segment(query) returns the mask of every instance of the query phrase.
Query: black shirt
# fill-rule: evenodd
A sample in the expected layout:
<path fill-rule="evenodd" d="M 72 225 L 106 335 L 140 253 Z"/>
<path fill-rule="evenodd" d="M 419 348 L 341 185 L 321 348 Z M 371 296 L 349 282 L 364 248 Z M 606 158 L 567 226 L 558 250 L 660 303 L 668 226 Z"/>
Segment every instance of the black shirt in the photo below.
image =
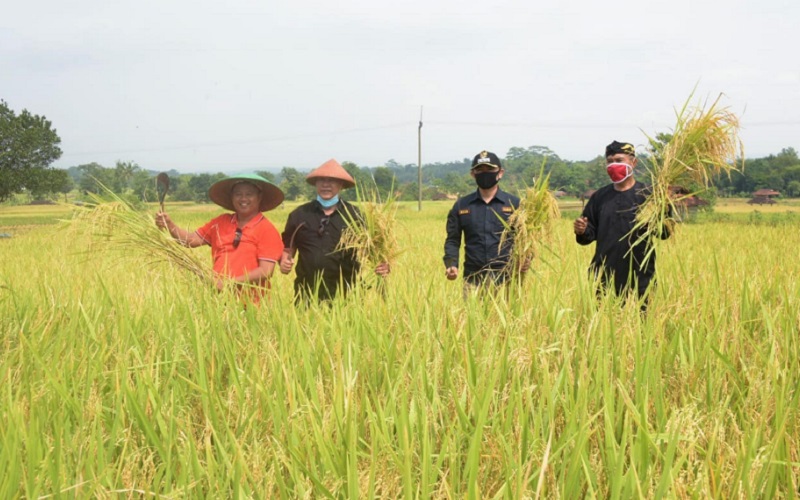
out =
<path fill-rule="evenodd" d="M 513 238 L 509 238 L 500 249 L 500 237 L 505 228 L 503 221 L 507 222 L 509 217 L 519 205 L 519 198 L 498 189 L 493 199 L 488 203 L 484 202 L 477 189 L 474 193 L 460 198 L 454 205 L 447 217 L 447 236 L 444 247 L 444 263 L 446 268 L 458 266 L 459 252 L 463 233 L 465 247 L 464 276 L 468 282 L 477 283 L 488 275 L 500 282 L 505 279 L 505 269 L 509 260 Z"/>
<path fill-rule="evenodd" d="M 315 292 L 318 278 L 322 280 L 319 287 L 319 298 L 324 299 L 332 298 L 342 282 L 347 287 L 355 280 L 359 266 L 352 251 L 337 251 L 336 248 L 341 238 L 342 232 L 347 226 L 345 217 L 361 218 L 358 209 L 348 202 L 340 201 L 336 209 L 330 216 L 326 216 L 320 203 L 315 200 L 300 206 L 290 213 L 282 236 L 284 247 L 288 249 L 292 243 L 292 235 L 296 232 L 293 243 L 299 254 L 296 270 L 295 291 L 305 293 Z"/>
<path fill-rule="evenodd" d="M 620 293 L 635 280 L 638 290 L 641 294 L 648 286 L 655 272 L 656 255 L 654 250 L 644 265 L 646 253 L 652 248 L 652 240 L 648 238 L 634 246 L 633 244 L 643 233 L 644 227 L 635 234 L 631 234 L 639 206 L 643 204 L 649 193 L 645 185 L 637 181 L 632 188 L 624 191 L 617 191 L 612 184 L 603 187 L 593 194 L 581 214 L 589 220 L 584 234 L 576 236 L 576 241 L 583 246 L 596 241 L 596 249 L 590 268 L 596 272 L 603 270 L 603 278 L 607 279 L 613 274 L 615 290 Z M 660 238 L 665 239 L 670 235 L 666 231 Z"/>

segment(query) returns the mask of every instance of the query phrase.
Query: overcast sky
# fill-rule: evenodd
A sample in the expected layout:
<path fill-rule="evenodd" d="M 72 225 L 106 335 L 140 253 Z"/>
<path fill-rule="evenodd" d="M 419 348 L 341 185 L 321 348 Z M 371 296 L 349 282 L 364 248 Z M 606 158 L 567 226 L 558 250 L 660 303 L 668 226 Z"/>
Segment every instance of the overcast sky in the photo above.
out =
<path fill-rule="evenodd" d="M 134 161 L 146 169 L 227 172 L 294 166 L 305 170 L 332 158 L 377 167 L 391 158 L 402 164 L 417 162 L 417 125 L 423 105 L 423 163 L 459 160 L 487 148 L 503 157 L 511 146 L 545 145 L 569 161 L 593 159 L 613 138 L 644 145 L 646 135 L 671 129 L 675 112 L 697 84 L 696 98 L 712 100 L 724 92 L 723 102 L 741 117 L 746 157 L 759 157 L 800 145 L 800 0 L 551 1 L 516 0 L 489 2 L 455 0 L 353 1 L 140 0 L 136 2 L 30 0 L 7 2 L 0 17 L 0 97 L 17 113 L 24 108 L 50 119 L 62 140 L 63 157 L 54 165 L 64 167 L 94 162 L 111 167 L 117 160 Z"/>

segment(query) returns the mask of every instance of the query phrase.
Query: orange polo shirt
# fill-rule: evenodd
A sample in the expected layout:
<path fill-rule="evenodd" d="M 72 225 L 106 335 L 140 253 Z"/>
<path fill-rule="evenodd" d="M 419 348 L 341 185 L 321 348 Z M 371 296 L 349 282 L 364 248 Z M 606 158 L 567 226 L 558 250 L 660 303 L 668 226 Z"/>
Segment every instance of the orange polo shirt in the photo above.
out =
<path fill-rule="evenodd" d="M 238 276 L 257 269 L 261 260 L 279 262 L 283 249 L 283 244 L 279 233 L 272 223 L 261 214 L 250 220 L 242 229 L 242 235 L 238 247 L 234 248 L 233 244 L 238 223 L 236 214 L 224 214 L 213 219 L 196 231 L 205 242 L 211 246 L 214 271 L 219 274 L 230 277 Z M 262 280 L 260 285 L 266 285 L 268 280 Z"/>

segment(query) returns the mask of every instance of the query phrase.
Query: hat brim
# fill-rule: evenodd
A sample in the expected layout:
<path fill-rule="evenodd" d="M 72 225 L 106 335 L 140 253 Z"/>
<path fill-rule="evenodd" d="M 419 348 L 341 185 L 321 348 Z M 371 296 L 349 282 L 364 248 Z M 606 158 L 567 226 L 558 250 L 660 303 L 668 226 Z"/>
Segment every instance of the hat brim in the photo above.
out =
<path fill-rule="evenodd" d="M 324 175 L 306 177 L 306 182 L 314 187 L 316 184 L 316 180 L 324 177 L 337 179 L 343 183 L 342 189 L 351 188 L 355 186 L 355 183 L 347 179 L 345 179 L 331 175 L 332 176 Z"/>
<path fill-rule="evenodd" d="M 481 163 L 473 166 L 472 165 L 471 170 L 475 170 L 475 169 L 480 167 L 487 166 L 495 168 L 502 169 L 502 166 L 493 164 L 492 163 L 484 162 L 486 163 Z"/>
<path fill-rule="evenodd" d="M 273 184 L 265 180 L 248 176 L 234 176 L 219 181 L 212 185 L 208 193 L 210 199 L 216 204 L 230 211 L 236 211 L 233 204 L 232 197 L 232 190 L 235 184 L 246 182 L 257 186 L 261 192 L 261 201 L 259 207 L 260 213 L 274 209 L 282 203 L 284 199 L 284 194 L 280 188 Z"/>
<path fill-rule="evenodd" d="M 319 167 L 310 172 L 306 177 L 306 182 L 312 186 L 316 186 L 316 180 L 320 178 L 332 178 L 341 181 L 343 185 L 343 189 L 355 187 L 355 180 L 339 162 L 332 158 Z"/>

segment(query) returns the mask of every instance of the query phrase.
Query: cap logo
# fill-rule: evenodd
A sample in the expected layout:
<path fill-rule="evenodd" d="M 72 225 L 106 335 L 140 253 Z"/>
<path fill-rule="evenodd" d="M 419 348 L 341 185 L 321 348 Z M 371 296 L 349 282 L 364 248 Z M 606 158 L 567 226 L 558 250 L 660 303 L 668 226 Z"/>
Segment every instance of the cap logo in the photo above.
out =
<path fill-rule="evenodd" d="M 497 168 L 501 168 L 500 163 L 500 159 L 493 153 L 483 150 L 474 157 L 472 161 L 471 168 L 474 169 L 477 167 L 487 165 L 491 167 Z"/>
<path fill-rule="evenodd" d="M 635 148 L 632 143 L 627 143 L 621 142 L 615 140 L 607 146 L 606 145 L 605 154 L 606 157 L 610 157 L 616 154 L 625 154 L 636 157 Z"/>

